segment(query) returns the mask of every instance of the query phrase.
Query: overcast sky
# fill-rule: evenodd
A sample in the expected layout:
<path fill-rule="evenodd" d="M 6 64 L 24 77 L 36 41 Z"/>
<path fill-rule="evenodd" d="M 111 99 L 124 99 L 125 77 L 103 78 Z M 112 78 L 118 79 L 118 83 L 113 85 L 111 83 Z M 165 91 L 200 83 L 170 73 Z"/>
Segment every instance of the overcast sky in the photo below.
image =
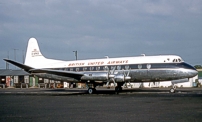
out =
<path fill-rule="evenodd" d="M 179 55 L 187 62 L 193 65 L 202 64 L 202 0 L 0 0 L 0 68 L 5 68 L 5 63 L 2 59 L 9 57 L 10 59 L 14 59 L 14 49 L 16 49 L 16 60 L 22 63 L 23 57 L 23 53 L 25 53 L 28 41 L 31 36 L 37 39 L 42 52 L 45 57 L 50 58 L 66 60 L 75 60 L 74 50 L 78 50 L 78 59 L 98 58 L 102 58 L 105 56 L 114 57 L 137 56 L 143 53 L 147 55 L 172 54 Z"/>

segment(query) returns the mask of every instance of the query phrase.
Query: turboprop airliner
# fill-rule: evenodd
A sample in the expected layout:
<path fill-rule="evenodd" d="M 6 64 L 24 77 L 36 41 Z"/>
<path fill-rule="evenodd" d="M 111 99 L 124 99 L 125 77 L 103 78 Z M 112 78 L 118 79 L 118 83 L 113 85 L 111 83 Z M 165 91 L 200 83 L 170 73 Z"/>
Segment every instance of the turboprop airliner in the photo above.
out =
<path fill-rule="evenodd" d="M 95 59 L 83 60 L 65 61 L 45 58 L 42 54 L 39 48 L 37 40 L 34 38 L 30 38 L 28 43 L 26 55 L 25 62 L 24 64 L 8 59 L 3 59 L 6 61 L 21 68 L 30 73 L 37 76 L 56 80 L 74 82 L 80 82 L 86 83 L 86 87 L 88 88 L 88 93 L 91 94 L 96 91 L 97 81 L 103 81 L 108 87 L 109 83 L 114 83 L 115 87 L 115 93 L 119 93 L 122 89 L 123 85 L 129 82 L 139 83 L 146 82 L 172 81 L 172 83 L 187 82 L 189 78 L 195 77 L 198 73 L 195 68 L 188 64 L 184 62 L 182 58 L 176 55 L 168 55 L 146 56 L 127 57 L 111 58 Z M 170 90 L 170 92 L 175 92 L 176 88 L 173 84 L 173 86 Z"/>

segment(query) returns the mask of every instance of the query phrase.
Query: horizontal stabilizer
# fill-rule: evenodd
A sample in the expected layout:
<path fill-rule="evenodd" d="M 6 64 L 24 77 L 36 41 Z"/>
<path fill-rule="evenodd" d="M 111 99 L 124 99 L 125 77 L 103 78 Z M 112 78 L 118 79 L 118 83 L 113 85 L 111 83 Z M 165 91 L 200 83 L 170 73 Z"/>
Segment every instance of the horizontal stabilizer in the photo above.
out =
<path fill-rule="evenodd" d="M 23 69 L 28 72 L 30 70 L 34 68 L 31 67 L 18 62 L 8 59 L 2 59 L 5 60 L 7 62 L 8 62 L 22 69 Z"/>

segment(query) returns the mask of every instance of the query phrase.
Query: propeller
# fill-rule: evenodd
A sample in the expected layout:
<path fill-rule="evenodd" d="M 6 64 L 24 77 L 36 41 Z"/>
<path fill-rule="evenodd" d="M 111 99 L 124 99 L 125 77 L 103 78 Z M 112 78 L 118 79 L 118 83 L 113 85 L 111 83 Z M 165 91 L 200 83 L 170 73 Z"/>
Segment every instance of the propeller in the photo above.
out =
<path fill-rule="evenodd" d="M 130 82 L 131 78 L 130 75 L 131 69 L 129 69 L 129 72 L 128 70 L 127 75 L 124 69 L 123 74 L 119 74 L 117 75 L 113 74 L 115 73 L 115 69 L 116 67 L 117 66 L 113 67 L 114 68 L 110 71 L 108 67 L 107 80 L 107 84 L 106 85 L 108 88 L 110 81 L 113 81 L 114 85 L 115 86 L 116 86 L 116 82 L 117 80 L 121 82 L 125 82 L 126 85 L 127 83 L 128 82 L 131 86 Z"/>
<path fill-rule="evenodd" d="M 124 77 L 123 81 L 125 81 L 124 86 L 128 87 L 127 84 L 127 80 L 131 87 L 130 79 L 131 81 L 131 77 L 129 76 L 130 74 L 131 69 L 130 69 L 127 74 L 127 76 L 124 69 Z"/>
<path fill-rule="evenodd" d="M 124 76 L 123 81 L 127 81 L 131 79 L 130 75 L 129 77 L 130 73 L 131 69 L 130 69 L 127 74 L 127 76 L 124 69 Z"/>
<path fill-rule="evenodd" d="M 111 79 L 114 83 L 114 87 L 116 85 L 115 78 L 114 80 L 115 75 L 114 74 L 116 66 L 114 66 L 111 72 L 109 68 L 108 69 L 107 78 L 107 82 L 106 86 L 108 87 Z"/>

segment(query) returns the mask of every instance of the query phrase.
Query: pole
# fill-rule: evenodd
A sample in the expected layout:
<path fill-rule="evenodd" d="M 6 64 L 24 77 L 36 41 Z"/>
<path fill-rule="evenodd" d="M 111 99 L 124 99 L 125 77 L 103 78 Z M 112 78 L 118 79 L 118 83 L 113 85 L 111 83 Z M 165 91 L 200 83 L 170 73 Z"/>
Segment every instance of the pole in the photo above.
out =
<path fill-rule="evenodd" d="M 24 56 L 24 50 L 22 50 L 22 63 L 24 64 L 25 61 Z"/>
<path fill-rule="evenodd" d="M 77 50 L 72 52 L 76 53 L 75 54 L 76 59 L 77 61 Z"/>
<path fill-rule="evenodd" d="M 9 64 L 10 63 L 6 62 L 6 69 L 9 69 Z M 9 50 L 8 53 L 7 57 L 9 60 Z"/>
<path fill-rule="evenodd" d="M 17 49 L 13 49 L 14 51 L 14 59 L 16 62 L 16 50 L 19 50 Z M 15 70 L 17 68 L 15 65 Z"/>

